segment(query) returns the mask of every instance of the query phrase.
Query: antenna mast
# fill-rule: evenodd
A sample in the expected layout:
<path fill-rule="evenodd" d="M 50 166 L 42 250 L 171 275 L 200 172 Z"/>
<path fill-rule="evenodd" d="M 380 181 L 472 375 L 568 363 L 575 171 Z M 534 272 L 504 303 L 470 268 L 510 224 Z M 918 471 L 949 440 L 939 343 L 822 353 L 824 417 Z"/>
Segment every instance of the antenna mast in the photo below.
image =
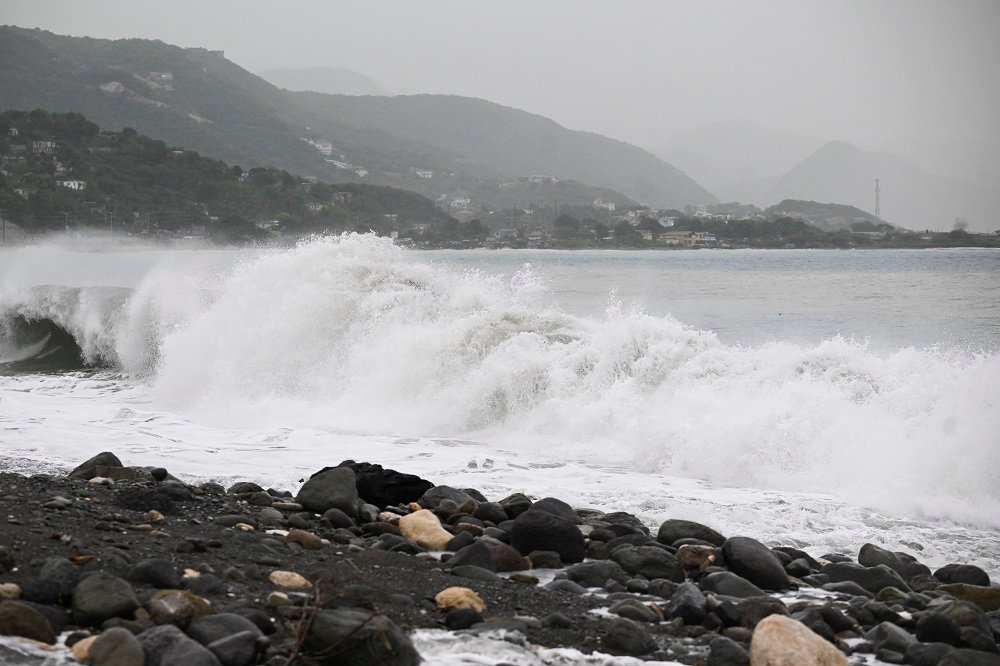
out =
<path fill-rule="evenodd" d="M 875 217 L 881 220 L 880 211 L 880 187 L 879 180 L 877 177 L 875 180 Z"/>

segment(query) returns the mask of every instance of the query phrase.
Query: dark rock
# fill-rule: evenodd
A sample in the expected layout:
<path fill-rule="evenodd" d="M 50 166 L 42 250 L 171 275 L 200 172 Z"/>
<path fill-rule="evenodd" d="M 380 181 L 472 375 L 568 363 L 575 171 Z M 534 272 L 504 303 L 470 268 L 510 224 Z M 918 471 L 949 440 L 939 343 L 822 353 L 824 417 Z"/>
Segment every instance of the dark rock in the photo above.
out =
<path fill-rule="evenodd" d="M 392 469 L 384 469 L 381 465 L 364 462 L 345 461 L 340 464 L 341 467 L 348 467 L 355 472 L 358 495 L 364 500 L 380 508 L 393 505 L 403 505 L 417 501 L 428 490 L 433 487 L 432 483 L 415 475 L 403 473 Z"/>
<path fill-rule="evenodd" d="M 68 478 L 89 480 L 96 475 L 96 469 L 98 466 L 119 467 L 123 467 L 122 463 L 116 455 L 110 452 L 102 452 L 82 463 L 69 473 Z"/>
<path fill-rule="evenodd" d="M 909 587 L 898 573 L 884 564 L 877 565 L 873 567 L 865 567 L 859 564 L 845 563 L 833 563 L 824 567 L 823 572 L 829 576 L 833 583 L 848 581 L 856 583 L 871 593 L 876 594 L 885 587 L 895 587 L 904 591 L 910 591 Z"/>
<path fill-rule="evenodd" d="M 726 539 L 718 532 L 700 523 L 677 519 L 670 519 L 660 525 L 657 535 L 657 541 L 669 546 L 679 539 L 690 538 L 701 540 L 716 546 L 722 546 Z"/>
<path fill-rule="evenodd" d="M 251 666 L 255 663 L 263 645 L 259 634 L 252 631 L 242 631 L 219 639 L 206 646 L 216 657 L 223 666 Z"/>
<path fill-rule="evenodd" d="M 174 625 L 162 625 L 144 631 L 136 637 L 142 646 L 145 659 L 145 666 L 176 666 L 182 664 L 186 666 L 221 666 L 219 660 L 205 647 L 185 634 Z"/>
<path fill-rule="evenodd" d="M 855 596 L 861 596 L 873 598 L 874 594 L 862 587 L 858 583 L 851 581 L 842 581 L 838 582 L 830 582 L 822 585 L 821 589 L 828 591 Z"/>
<path fill-rule="evenodd" d="M 72 605 L 74 621 L 82 626 L 98 626 L 106 620 L 115 617 L 130 618 L 140 604 L 128 582 L 104 571 L 97 571 L 86 576 L 75 586 Z"/>
<path fill-rule="evenodd" d="M 984 570 L 974 565 L 954 564 L 949 564 L 935 571 L 932 575 L 937 579 L 943 583 L 963 583 L 967 584 L 987 587 L 991 584 L 989 576 Z"/>
<path fill-rule="evenodd" d="M 486 502 L 487 498 L 479 490 L 472 488 L 463 488 L 461 490 L 478 502 Z"/>
<path fill-rule="evenodd" d="M 725 626 L 730 627 L 739 625 L 739 611 L 738 604 L 730 600 L 722 600 L 711 611 L 718 616 Z"/>
<path fill-rule="evenodd" d="M 20 636 L 50 644 L 54 644 L 57 636 L 47 618 L 34 608 L 26 604 L 8 600 L 0 603 L 0 635 L 7 635 Z"/>
<path fill-rule="evenodd" d="M 560 629 L 568 629 L 573 627 L 574 623 L 572 619 L 563 613 L 559 612 L 553 612 L 541 620 L 544 627 Z"/>
<path fill-rule="evenodd" d="M 709 654 L 706 662 L 706 666 L 750 666 L 749 653 L 740 644 L 733 640 L 724 636 L 718 636 L 709 643 Z"/>
<path fill-rule="evenodd" d="M 616 536 L 606 542 L 607 547 L 611 553 L 617 548 L 622 545 L 637 546 L 642 546 L 647 544 L 650 540 L 647 535 L 640 533 L 633 533 L 625 535 Z"/>
<path fill-rule="evenodd" d="M 876 651 L 875 656 L 879 662 L 889 664 L 905 664 L 905 655 L 899 652 L 887 649 L 888 648 L 881 648 Z"/>
<path fill-rule="evenodd" d="M 1000 666 L 1000 655 L 968 649 L 958 649 L 949 653 L 939 662 L 937 666 Z"/>
<path fill-rule="evenodd" d="M 792 617 L 800 622 L 810 629 L 815 633 L 825 639 L 831 642 L 836 642 L 835 632 L 825 620 L 821 608 L 813 606 L 792 614 Z"/>
<path fill-rule="evenodd" d="M 620 565 L 615 562 L 607 560 L 603 561 L 594 561 L 577 564 L 567 568 L 565 572 L 569 579 L 585 587 L 601 587 L 609 579 L 623 582 L 627 579 L 627 575 Z"/>
<path fill-rule="evenodd" d="M 557 569 L 562 567 L 562 562 L 558 553 L 551 551 L 535 550 L 528 554 L 528 556 L 532 563 L 533 568 Z"/>
<path fill-rule="evenodd" d="M 140 562 L 131 569 L 127 575 L 129 581 L 145 584 L 156 588 L 165 589 L 179 588 L 183 580 L 169 561 L 161 558 L 150 558 Z"/>
<path fill-rule="evenodd" d="M 263 492 L 265 490 L 259 485 L 252 482 L 247 482 L 238 482 L 232 485 L 228 490 L 228 494 L 247 494 Z"/>
<path fill-rule="evenodd" d="M 246 631 L 250 632 L 257 636 L 262 636 L 263 632 L 249 619 L 241 615 L 233 613 L 214 613 L 192 620 L 185 630 L 188 636 L 206 646 L 227 636 Z"/>
<path fill-rule="evenodd" d="M 788 577 L 781 562 L 775 554 L 763 544 L 756 540 L 748 537 L 732 537 L 723 542 L 722 549 L 727 567 L 733 572 L 761 588 L 769 590 L 780 590 L 788 587 Z"/>
<path fill-rule="evenodd" d="M 670 598 L 664 608 L 665 615 L 669 618 L 680 618 L 684 623 L 689 625 L 700 624 L 706 615 L 706 598 L 699 588 L 692 583 L 686 582 L 679 585 Z"/>
<path fill-rule="evenodd" d="M 493 581 L 500 580 L 499 576 L 491 570 L 477 566 L 471 565 L 460 565 L 450 569 L 453 575 L 474 580 Z"/>
<path fill-rule="evenodd" d="M 586 542 L 576 524 L 546 511 L 531 509 L 519 515 L 515 520 L 510 532 L 510 543 L 524 556 L 534 550 L 548 550 L 557 552 L 564 563 L 574 563 L 582 561 L 586 553 Z"/>
<path fill-rule="evenodd" d="M 935 643 L 937 642 L 925 643 L 920 642 L 912 644 L 908 647 L 905 655 L 908 663 L 914 666 L 936 666 L 943 660 L 945 656 L 955 650 L 953 646 L 943 643 Z"/>
<path fill-rule="evenodd" d="M 406 633 L 385 616 L 352 609 L 323 610 L 317 614 L 306 635 L 304 646 L 307 655 L 323 655 L 318 664 L 356 664 L 360 666 L 417 666 L 420 662 L 420 657 Z"/>
<path fill-rule="evenodd" d="M 173 515 L 177 513 L 176 502 L 164 484 L 154 488 L 132 487 L 121 489 L 115 493 L 117 504 L 123 508 L 130 510 L 144 512 L 153 509 L 167 515 Z"/>
<path fill-rule="evenodd" d="M 478 612 L 472 609 L 464 608 L 457 608 L 451 610 L 445 615 L 444 620 L 445 626 L 454 631 L 465 629 L 483 621 L 483 616 Z"/>
<path fill-rule="evenodd" d="M 79 579 L 79 568 L 68 559 L 61 557 L 51 557 L 45 559 L 42 565 L 37 578 L 27 579 L 21 583 L 23 599 L 43 604 L 68 604 L 71 598 L 73 590 Z"/>
<path fill-rule="evenodd" d="M 923 616 L 917 621 L 915 631 L 916 637 L 920 642 L 929 643 L 938 642 L 945 643 L 959 647 L 961 639 L 961 629 L 957 623 L 949 617 L 935 613 L 930 613 Z"/>
<path fill-rule="evenodd" d="M 350 517 L 357 516 L 357 505 L 359 497 L 356 485 L 354 472 L 349 468 L 345 467 L 328 468 L 315 474 L 307 480 L 299 490 L 296 501 L 306 509 L 315 513 L 322 514 L 329 509 L 338 508 Z"/>
<path fill-rule="evenodd" d="M 903 629 L 889 622 L 881 622 L 866 633 L 865 638 L 873 643 L 875 650 L 886 649 L 905 655 L 908 647 L 917 641 L 915 637 Z"/>
<path fill-rule="evenodd" d="M 626 619 L 620 619 L 614 621 L 604 637 L 604 647 L 613 652 L 636 656 L 650 653 L 656 649 L 656 642 L 650 634 L 634 622 Z"/>
<path fill-rule="evenodd" d="M 444 485 L 432 487 L 425 491 L 417 501 L 420 506 L 433 511 L 438 509 L 445 500 L 455 502 L 456 507 L 460 508 L 468 506 L 470 511 L 474 511 L 476 504 L 476 500 L 464 492 L 449 486 Z"/>
<path fill-rule="evenodd" d="M 626 526 L 633 530 L 640 532 L 648 536 L 650 532 L 649 528 L 637 517 L 626 512 L 610 512 L 603 516 L 603 521 L 609 523 L 613 528 L 621 526 Z"/>
<path fill-rule="evenodd" d="M 998 653 L 998 647 L 991 636 L 986 634 L 971 626 L 966 626 L 960 628 L 960 637 L 963 648 L 964 647 L 984 652 Z"/>
<path fill-rule="evenodd" d="M 476 508 L 472 515 L 478 519 L 496 524 L 503 522 L 509 518 L 503 506 L 495 502 L 481 502 Z"/>
<path fill-rule="evenodd" d="M 653 546 L 643 546 L 637 547 L 625 545 L 615 549 L 611 554 L 611 559 L 619 564 L 627 572 L 644 576 L 649 579 L 663 578 L 677 582 L 684 582 L 684 575 L 677 562 L 676 556 L 664 549 Z"/>
<path fill-rule="evenodd" d="M 150 476 L 157 482 L 161 482 L 165 480 L 169 477 L 169 473 L 167 469 L 160 467 L 155 467 L 149 469 Z"/>
<path fill-rule="evenodd" d="M 567 592 L 576 595 L 581 595 L 587 592 L 587 588 L 572 580 L 566 579 L 556 579 L 544 586 L 547 590 Z"/>
<path fill-rule="evenodd" d="M 727 571 L 711 573 L 698 582 L 703 590 L 722 595 L 743 598 L 765 596 L 765 592 L 749 581 L 734 573 Z"/>
<path fill-rule="evenodd" d="M 906 581 L 917 575 L 925 575 L 930 573 L 930 569 L 916 560 L 913 556 L 903 552 L 892 552 L 870 543 L 865 543 L 860 550 L 858 558 L 858 563 L 864 566 L 871 567 L 883 564 L 898 572 Z"/>
<path fill-rule="evenodd" d="M 855 622 L 838 609 L 832 606 L 821 606 L 819 611 L 825 623 L 836 633 L 852 630 L 855 626 Z"/>
<path fill-rule="evenodd" d="M 481 541 L 476 541 L 471 544 L 457 551 L 447 560 L 447 566 L 452 568 L 464 565 L 470 565 L 479 567 L 494 572 L 497 570 L 493 559 L 493 555 L 489 547 Z"/>
<path fill-rule="evenodd" d="M 92 644 L 89 650 L 91 666 L 133 666 L 144 663 L 144 655 L 143 646 L 133 633 L 124 627 L 112 627 L 103 631 Z"/>
<path fill-rule="evenodd" d="M 581 521 L 570 505 L 558 499 L 550 497 L 546 497 L 535 502 L 531 508 L 535 510 L 546 511 L 576 524 L 582 523 Z"/>
<path fill-rule="evenodd" d="M 264 635 L 269 635 L 274 634 L 277 630 L 269 615 L 260 609 L 253 607 L 245 607 L 241 608 L 236 608 L 231 611 L 248 619 L 258 627 Z"/>
<path fill-rule="evenodd" d="M 788 616 L 789 614 L 785 604 L 778 599 L 768 596 L 755 596 L 741 599 L 738 604 L 738 610 L 741 625 L 750 629 L 754 629 L 760 621 L 769 616 L 776 614 Z"/>
<path fill-rule="evenodd" d="M 475 537 L 470 533 L 465 531 L 460 531 L 455 537 L 448 541 L 445 547 L 445 551 L 457 552 L 470 545 L 476 541 Z"/>
<path fill-rule="evenodd" d="M 608 611 L 619 616 L 640 622 L 658 622 L 662 619 L 662 615 L 658 613 L 650 606 L 641 602 L 637 599 L 630 597 L 615 602 L 609 607 Z"/>
<path fill-rule="evenodd" d="M 989 635 L 991 631 L 989 620 L 980 608 L 971 602 L 961 601 L 948 601 L 934 606 L 933 612 L 946 616 L 953 620 L 961 627 L 973 627 L 983 634 Z"/>
<path fill-rule="evenodd" d="M 509 519 L 513 520 L 532 507 L 532 501 L 527 497 L 520 493 L 515 493 L 499 501 L 499 503 L 504 509 Z"/>
<path fill-rule="evenodd" d="M 789 564 L 785 565 L 785 570 L 788 575 L 798 578 L 810 575 L 812 571 L 806 559 L 800 559 L 791 560 Z"/>
<path fill-rule="evenodd" d="M 531 568 L 532 564 L 531 560 L 520 553 L 513 547 L 498 540 L 487 537 L 484 537 L 478 541 L 487 546 L 491 552 L 496 572 L 500 572 L 523 571 Z"/>

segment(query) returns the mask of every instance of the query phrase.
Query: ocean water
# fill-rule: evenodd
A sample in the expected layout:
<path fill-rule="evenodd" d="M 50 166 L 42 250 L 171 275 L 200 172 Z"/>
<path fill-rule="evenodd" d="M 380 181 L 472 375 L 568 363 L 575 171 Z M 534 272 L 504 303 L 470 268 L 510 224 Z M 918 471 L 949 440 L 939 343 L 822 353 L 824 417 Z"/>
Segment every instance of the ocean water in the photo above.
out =
<path fill-rule="evenodd" d="M 114 450 L 127 464 L 163 466 L 188 479 L 249 480 L 294 491 L 313 470 L 348 459 L 367 460 L 460 487 L 477 487 L 494 500 L 514 491 L 564 498 L 575 505 L 634 512 L 653 528 L 668 517 L 702 521 L 724 532 L 804 548 L 815 555 L 838 551 L 854 555 L 865 541 L 909 552 L 933 567 L 950 562 L 975 563 L 1000 577 L 1000 252 L 988 250 L 906 251 L 461 251 L 412 251 L 371 236 L 318 239 L 284 250 L 173 250 L 53 244 L 0 250 L 0 466 L 19 471 L 64 470 L 102 450 Z"/>

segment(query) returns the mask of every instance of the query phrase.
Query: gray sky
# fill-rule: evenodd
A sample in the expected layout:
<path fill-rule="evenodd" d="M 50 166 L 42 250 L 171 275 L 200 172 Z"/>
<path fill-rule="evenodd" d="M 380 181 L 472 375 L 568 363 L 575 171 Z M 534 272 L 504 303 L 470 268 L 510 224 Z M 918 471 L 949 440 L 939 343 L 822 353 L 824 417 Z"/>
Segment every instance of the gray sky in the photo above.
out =
<path fill-rule="evenodd" d="M 276 67 L 338 66 L 363 72 L 394 93 L 449 93 L 479 97 L 545 115 L 570 128 L 593 131 L 651 147 L 680 132 L 715 121 L 749 120 L 773 129 L 877 146 L 912 138 L 1000 143 L 1000 0 L 690 0 L 682 3 L 669 0 L 458 0 L 330 2 L 326 0 L 168 0 L 3 0 L 0 22 L 78 36 L 155 38 L 178 45 L 224 49 L 228 58 L 253 72 Z"/>

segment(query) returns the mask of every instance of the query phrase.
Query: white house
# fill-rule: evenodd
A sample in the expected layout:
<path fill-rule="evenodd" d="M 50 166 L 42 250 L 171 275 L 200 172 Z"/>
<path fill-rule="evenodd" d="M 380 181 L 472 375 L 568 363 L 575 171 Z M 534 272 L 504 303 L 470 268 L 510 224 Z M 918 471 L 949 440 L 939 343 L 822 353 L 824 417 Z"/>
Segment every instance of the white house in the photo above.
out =
<path fill-rule="evenodd" d="M 57 183 L 60 186 L 70 189 L 78 191 L 82 191 L 86 189 L 87 185 L 86 181 L 72 179 L 74 180 L 58 180 Z"/>

